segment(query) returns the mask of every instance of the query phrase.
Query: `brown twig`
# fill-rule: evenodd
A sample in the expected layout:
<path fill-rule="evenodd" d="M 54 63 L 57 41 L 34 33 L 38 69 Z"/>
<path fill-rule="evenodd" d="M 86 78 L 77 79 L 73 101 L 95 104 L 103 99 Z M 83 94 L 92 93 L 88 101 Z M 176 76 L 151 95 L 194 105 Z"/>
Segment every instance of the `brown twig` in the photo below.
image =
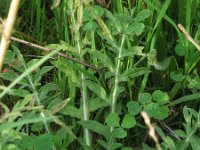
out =
<path fill-rule="evenodd" d="M 149 130 L 149 134 L 150 136 L 154 141 L 156 145 L 156 147 L 158 150 L 162 150 L 161 145 L 160 147 L 159 141 L 156 135 L 155 130 L 155 129 L 151 123 L 150 119 L 146 112 L 142 111 L 141 114 L 144 120 L 146 125 L 148 126 Z"/>
<path fill-rule="evenodd" d="M 1 41 L 0 50 L 0 71 L 1 71 L 3 64 L 7 48 L 8 48 L 10 40 L 10 38 L 12 31 L 13 26 L 16 19 L 17 14 L 19 6 L 20 0 L 12 0 L 9 11 L 7 19 L 5 23 L 4 30 L 3 28 L 3 33 Z"/>
<path fill-rule="evenodd" d="M 191 36 L 186 30 L 183 25 L 179 24 L 178 25 L 179 29 L 183 32 L 185 36 L 200 52 L 200 46 Z"/>
<path fill-rule="evenodd" d="M 69 56 L 65 54 L 59 52 L 59 53 L 56 54 L 58 55 L 69 60 L 85 66 L 99 72 L 101 72 L 103 71 L 98 68 L 94 66 L 88 64 L 84 62 Z M 13 41 L 15 41 L 31 47 L 32 47 L 48 52 L 52 51 L 51 50 L 51 49 L 35 44 L 21 39 L 14 37 L 9 38 Z"/>

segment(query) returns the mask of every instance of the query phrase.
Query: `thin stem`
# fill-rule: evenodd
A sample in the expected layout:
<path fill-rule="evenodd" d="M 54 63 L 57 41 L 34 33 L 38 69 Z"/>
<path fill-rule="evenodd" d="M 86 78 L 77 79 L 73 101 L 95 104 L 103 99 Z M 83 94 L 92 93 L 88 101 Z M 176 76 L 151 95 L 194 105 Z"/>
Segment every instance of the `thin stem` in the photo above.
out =
<path fill-rule="evenodd" d="M 102 71 L 94 66 L 88 64 L 83 61 L 80 60 L 69 56 L 66 54 L 59 52 L 56 54 L 58 55 L 69 60 L 79 64 L 83 65 L 96 71 L 100 72 Z M 21 43 L 28 46 L 42 50 L 48 52 L 52 51 L 52 49 L 39 45 L 23 40 L 15 37 L 10 37 L 11 40 L 17 42 Z"/>
<path fill-rule="evenodd" d="M 37 105 L 40 106 L 41 106 L 41 103 L 37 93 L 38 93 L 36 87 L 35 87 L 31 78 L 29 74 L 27 76 L 30 84 L 31 84 L 32 89 L 35 97 L 36 99 Z M 48 125 L 45 119 L 46 117 L 44 113 L 42 111 L 40 114 L 43 119 L 43 123 L 46 131 L 48 133 L 50 133 Z M 22 55 L 20 53 L 18 50 L 16 50 L 18 55 L 18 59 L 21 60 L 22 63 L 25 69 L 26 72 L 27 68 L 27 67 Z"/>
<path fill-rule="evenodd" d="M 74 28 L 74 36 L 75 40 L 79 55 L 80 55 L 80 59 L 83 60 L 82 56 L 81 55 L 81 51 L 80 36 L 79 29 L 81 25 L 82 19 L 82 12 L 83 6 L 80 0 L 79 3 L 79 7 L 77 13 L 77 20 L 75 20 L 74 13 L 72 6 L 73 2 L 71 1 L 69 1 L 69 7 L 71 15 L 72 21 L 72 25 Z M 81 99 L 83 114 L 83 120 L 85 121 L 89 120 L 89 112 L 88 108 L 87 93 L 87 88 L 85 84 L 85 75 L 82 73 L 80 73 L 81 81 L 81 87 L 82 101 Z M 86 128 L 84 128 L 84 136 L 86 145 L 90 146 L 91 144 L 90 133 L 88 129 Z M 82 69 L 84 69 L 84 67 L 82 64 Z"/>
<path fill-rule="evenodd" d="M 9 11 L 7 20 L 4 27 L 3 34 L 0 47 L 0 72 L 3 66 L 4 59 L 6 52 L 7 49 L 9 45 L 11 33 L 12 33 L 12 29 L 16 18 L 19 6 L 20 0 L 12 0 Z"/>
<path fill-rule="evenodd" d="M 118 90 L 119 80 L 120 67 L 121 61 L 121 57 L 123 46 L 125 39 L 125 35 L 123 34 L 121 42 L 121 44 L 118 55 L 117 60 L 117 64 L 115 72 L 115 75 L 114 88 L 112 96 L 111 112 L 114 113 L 115 113 L 116 109 L 117 94 Z M 113 129 L 114 128 L 111 128 L 111 132 Z"/>

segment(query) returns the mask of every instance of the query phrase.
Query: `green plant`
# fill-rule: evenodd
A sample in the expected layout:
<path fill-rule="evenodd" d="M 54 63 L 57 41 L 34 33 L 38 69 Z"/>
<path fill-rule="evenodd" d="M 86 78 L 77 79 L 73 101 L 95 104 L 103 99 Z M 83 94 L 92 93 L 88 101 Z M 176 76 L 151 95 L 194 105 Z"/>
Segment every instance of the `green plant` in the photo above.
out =
<path fill-rule="evenodd" d="M 198 129 L 199 125 L 199 97 L 200 81 L 198 69 L 199 52 L 185 37 L 177 27 L 178 22 L 182 24 L 196 41 L 199 42 L 199 0 L 190 1 L 154 0 L 118 0 L 106 1 L 106 7 L 99 6 L 96 1 L 88 0 L 54 0 L 53 4 L 49 1 L 26 1 L 22 0 L 20 5 L 19 16 L 16 22 L 13 36 L 53 49 L 48 53 L 39 51 L 34 48 L 12 41 L 5 59 L 3 71 L 0 75 L 0 149 L 39 149 L 84 149 L 88 150 L 99 149 L 116 150 L 114 149 L 129 150 L 140 149 L 149 150 L 156 149 L 152 139 L 148 134 L 148 129 L 140 115 L 141 111 L 146 111 L 154 125 L 162 149 L 192 149 L 196 150 L 200 147 L 198 143 L 199 137 Z M 53 54 L 61 52 L 69 56 L 78 59 L 99 69 L 95 70 Z M 0 17 L 5 18 L 10 1 L 0 0 Z"/>

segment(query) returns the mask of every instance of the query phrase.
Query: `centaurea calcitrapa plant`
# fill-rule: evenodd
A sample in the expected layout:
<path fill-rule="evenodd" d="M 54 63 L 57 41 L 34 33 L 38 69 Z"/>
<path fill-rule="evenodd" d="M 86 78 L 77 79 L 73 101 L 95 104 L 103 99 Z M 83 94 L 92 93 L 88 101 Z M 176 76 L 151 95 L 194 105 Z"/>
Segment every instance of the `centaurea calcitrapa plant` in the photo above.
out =
<path fill-rule="evenodd" d="M 61 149 L 110 150 L 129 150 L 140 149 L 149 150 L 156 149 L 156 144 L 159 144 L 161 149 L 192 149 L 196 150 L 200 148 L 198 131 L 199 125 L 199 105 L 198 100 L 200 96 L 198 92 L 200 85 L 197 65 L 199 58 L 199 52 L 180 31 L 177 24 L 181 23 L 196 41 L 199 42 L 199 0 L 179 0 L 175 1 L 169 0 L 164 1 L 160 0 L 64 0 L 45 1 L 41 0 L 30 1 L 22 0 L 20 4 L 19 13 L 12 36 L 52 49 L 49 53 L 12 41 L 6 55 L 3 71 L 0 75 L 1 79 L 0 94 L 0 149 L 4 150 L 42 150 Z M 140 115 L 141 111 L 145 111 L 151 119 L 152 125 L 155 129 L 159 143 L 155 144 L 148 132 L 148 128 Z M 83 62 L 99 68 L 99 71 L 55 55 L 57 52 L 62 52 Z M 6 0 L 0 0 L 0 18 L 6 18 L 10 2 Z M 3 23 L 0 29 L 3 30 Z"/>

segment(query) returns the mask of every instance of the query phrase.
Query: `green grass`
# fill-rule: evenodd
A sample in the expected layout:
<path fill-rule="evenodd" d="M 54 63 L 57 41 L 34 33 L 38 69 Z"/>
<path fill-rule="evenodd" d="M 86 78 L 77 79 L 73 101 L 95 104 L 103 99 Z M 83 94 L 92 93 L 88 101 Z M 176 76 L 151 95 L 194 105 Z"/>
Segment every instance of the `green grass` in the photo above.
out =
<path fill-rule="evenodd" d="M 56 8 L 51 9 L 53 1 L 36 0 L 28 1 L 22 0 L 14 30 L 13 36 L 44 46 L 52 48 L 52 52 L 46 53 L 16 42 L 11 42 L 6 56 L 4 68 L 0 76 L 0 149 L 38 150 L 43 149 L 56 150 L 72 149 L 99 150 L 103 149 L 112 150 L 134 150 L 141 149 L 148 150 L 157 148 L 153 140 L 148 134 L 148 128 L 140 114 L 142 110 L 147 112 L 156 131 L 162 150 L 169 149 L 177 150 L 182 149 L 191 149 L 196 150 L 200 149 L 199 138 L 199 107 L 200 89 L 199 66 L 200 53 L 187 39 L 177 26 L 180 22 L 196 41 L 200 42 L 200 0 L 194 0 L 164 0 L 111 0 L 107 8 L 103 8 L 94 1 L 68 0 L 62 0 Z M 61 52 L 99 68 L 100 72 L 55 55 L 57 52 Z M 0 0 L 0 16 L 5 19 L 11 2 L 6 0 Z"/>

